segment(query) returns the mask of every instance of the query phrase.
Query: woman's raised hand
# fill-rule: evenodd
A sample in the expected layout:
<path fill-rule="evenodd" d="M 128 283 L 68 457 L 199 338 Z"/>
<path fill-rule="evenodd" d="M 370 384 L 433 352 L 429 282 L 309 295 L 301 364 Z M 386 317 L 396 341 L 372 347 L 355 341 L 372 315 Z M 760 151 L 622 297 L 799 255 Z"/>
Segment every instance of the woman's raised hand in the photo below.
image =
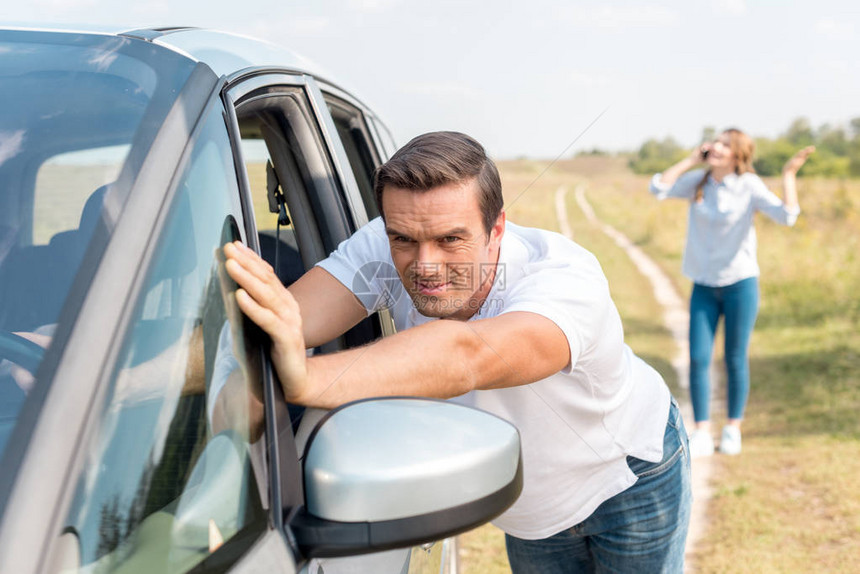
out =
<path fill-rule="evenodd" d="M 786 163 L 783 168 L 783 174 L 796 174 L 815 150 L 815 146 L 807 146 L 795 153 Z"/>

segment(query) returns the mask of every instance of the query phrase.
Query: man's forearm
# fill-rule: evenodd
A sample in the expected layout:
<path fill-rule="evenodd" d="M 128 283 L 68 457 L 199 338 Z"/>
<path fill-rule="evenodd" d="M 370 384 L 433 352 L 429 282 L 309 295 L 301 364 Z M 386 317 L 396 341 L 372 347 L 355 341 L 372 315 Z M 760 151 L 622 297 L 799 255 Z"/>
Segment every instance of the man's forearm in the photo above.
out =
<path fill-rule="evenodd" d="M 292 401 L 300 404 L 330 408 L 357 399 L 378 396 L 403 395 L 449 398 L 471 391 L 517 386 L 540 380 L 564 368 L 571 360 L 569 344 L 560 328 L 547 318 L 528 312 L 514 312 L 487 319 L 467 322 L 448 320 L 435 321 L 411 328 L 367 346 L 335 354 L 312 357 L 307 364 L 307 383 Z"/>
<path fill-rule="evenodd" d="M 331 408 L 353 400 L 377 396 L 406 395 L 445 398 L 461 395 L 479 386 L 488 372 L 480 370 L 480 340 L 467 324 L 454 321 L 438 321 L 414 328 L 365 346 L 337 353 L 312 357 L 308 361 L 308 385 L 302 396 L 295 398 L 296 402 L 308 406 Z"/>

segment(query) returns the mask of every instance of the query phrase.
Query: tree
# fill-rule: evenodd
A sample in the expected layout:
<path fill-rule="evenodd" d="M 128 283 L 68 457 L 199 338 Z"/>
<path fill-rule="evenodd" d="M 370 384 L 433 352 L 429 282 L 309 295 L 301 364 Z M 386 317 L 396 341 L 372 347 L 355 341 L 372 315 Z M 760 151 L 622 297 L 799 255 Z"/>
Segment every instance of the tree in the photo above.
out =
<path fill-rule="evenodd" d="M 755 140 L 757 153 L 756 153 L 753 164 L 757 173 L 762 176 L 772 176 L 780 174 L 785 163 L 796 151 L 797 147 L 786 139 L 782 138 L 775 140 L 771 140 L 764 138 L 758 138 Z"/>
<path fill-rule="evenodd" d="M 839 127 L 833 127 L 829 124 L 823 124 L 818 130 L 815 144 L 818 152 L 828 152 L 840 156 L 845 156 L 848 152 L 848 145 L 849 141 L 843 128 Z"/>
<path fill-rule="evenodd" d="M 814 144 L 815 138 L 813 130 L 808 119 L 804 118 L 797 118 L 792 123 L 786 132 L 784 136 L 791 144 L 800 147 L 806 146 Z"/>
<path fill-rule="evenodd" d="M 660 172 L 681 160 L 688 154 L 670 135 L 662 140 L 652 139 L 646 141 L 640 148 L 634 157 L 630 160 L 629 164 L 632 170 L 636 173 L 655 173 Z"/>
<path fill-rule="evenodd" d="M 857 117 L 850 120 L 850 126 L 851 130 L 852 140 L 856 141 L 860 140 L 860 117 Z"/>

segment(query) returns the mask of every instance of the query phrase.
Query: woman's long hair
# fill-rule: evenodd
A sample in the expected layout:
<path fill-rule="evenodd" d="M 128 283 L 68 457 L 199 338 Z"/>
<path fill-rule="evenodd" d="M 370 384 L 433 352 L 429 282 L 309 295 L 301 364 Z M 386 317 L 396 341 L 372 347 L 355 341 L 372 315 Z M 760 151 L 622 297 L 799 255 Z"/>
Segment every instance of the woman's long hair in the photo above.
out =
<path fill-rule="evenodd" d="M 729 146 L 735 158 L 736 163 L 735 168 L 735 174 L 740 175 L 747 173 L 755 173 L 753 165 L 753 158 L 755 145 L 752 139 L 742 131 L 735 128 L 729 128 L 722 133 L 729 135 Z M 694 202 L 699 202 L 703 200 L 704 192 L 704 186 L 711 174 L 711 170 L 708 169 L 697 186 L 695 195 Z"/>

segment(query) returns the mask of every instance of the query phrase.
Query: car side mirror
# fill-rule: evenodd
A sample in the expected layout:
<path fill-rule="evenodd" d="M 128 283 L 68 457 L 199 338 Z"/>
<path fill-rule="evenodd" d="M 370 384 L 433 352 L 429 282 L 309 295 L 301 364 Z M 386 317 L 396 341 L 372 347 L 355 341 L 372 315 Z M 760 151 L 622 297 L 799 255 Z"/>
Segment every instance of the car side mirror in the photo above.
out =
<path fill-rule="evenodd" d="M 469 530 L 496 517 L 514 503 L 522 489 L 522 469 L 519 432 L 512 424 L 483 411 L 439 400 L 408 398 L 388 398 L 353 402 L 332 411 L 318 423 L 307 443 L 304 460 L 305 507 L 291 518 L 289 525 L 302 555 L 308 558 L 354 555 L 410 546 L 444 538 Z"/>

